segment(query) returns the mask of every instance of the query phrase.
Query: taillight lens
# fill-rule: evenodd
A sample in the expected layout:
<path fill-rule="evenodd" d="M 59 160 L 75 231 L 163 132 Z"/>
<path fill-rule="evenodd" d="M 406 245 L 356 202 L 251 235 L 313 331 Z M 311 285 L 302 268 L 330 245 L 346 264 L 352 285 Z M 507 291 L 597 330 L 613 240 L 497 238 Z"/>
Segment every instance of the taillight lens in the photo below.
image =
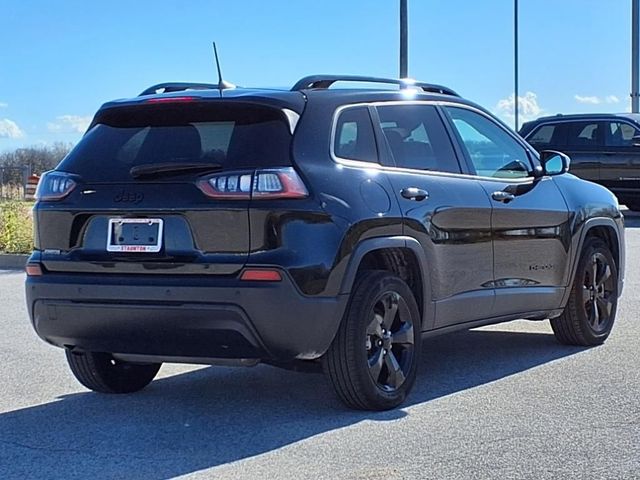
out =
<path fill-rule="evenodd" d="M 40 201 L 53 201 L 60 200 L 68 196 L 73 190 L 77 184 L 72 175 L 65 172 L 55 171 L 50 171 L 43 174 L 39 181 L 36 191 L 36 199 Z"/>
<path fill-rule="evenodd" d="M 238 172 L 212 175 L 200 180 L 197 185 L 208 197 L 219 199 L 286 199 L 304 198 L 308 196 L 308 192 L 302 180 L 292 167 L 256 170 L 255 172 Z"/>
<path fill-rule="evenodd" d="M 308 192 L 304 184 L 301 179 L 292 167 L 267 170 L 260 170 L 256 171 L 253 184 L 252 198 L 304 198 L 308 196 Z"/>
<path fill-rule="evenodd" d="M 25 267 L 25 269 L 27 276 L 42 276 L 43 274 L 42 268 L 40 264 L 38 263 L 28 263 Z"/>

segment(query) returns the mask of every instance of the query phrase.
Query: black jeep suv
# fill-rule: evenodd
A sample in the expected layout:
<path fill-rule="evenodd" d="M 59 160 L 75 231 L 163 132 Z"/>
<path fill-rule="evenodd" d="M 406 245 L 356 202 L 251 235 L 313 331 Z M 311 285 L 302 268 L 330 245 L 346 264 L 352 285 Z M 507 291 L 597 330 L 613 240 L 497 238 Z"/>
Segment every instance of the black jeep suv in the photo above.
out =
<path fill-rule="evenodd" d="M 620 202 L 633 211 L 640 211 L 640 114 L 587 114 L 559 115 L 540 118 L 534 121 L 525 123 L 519 132 L 537 151 L 550 150 L 560 151 L 570 156 L 571 160 L 570 172 L 584 179 L 598 183 L 608 188 L 616 195 Z"/>
<path fill-rule="evenodd" d="M 363 77 L 315 76 L 302 79 L 289 91 L 234 89 L 198 84 L 161 84 L 135 98 L 107 103 L 99 110 L 83 139 L 58 166 L 40 180 L 35 208 L 36 248 L 27 265 L 26 300 L 35 331 L 46 341 L 65 349 L 70 369 L 83 385 L 98 392 L 123 393 L 142 389 L 154 378 L 162 362 L 252 365 L 262 362 L 290 368 L 323 366 L 341 399 L 351 408 L 388 409 L 401 404 L 413 385 L 421 352 L 420 337 L 521 318 L 536 320 L 549 319 L 559 342 L 576 345 L 602 344 L 612 329 L 624 271 L 623 219 L 614 196 L 607 189 L 567 174 L 568 158 L 556 152 L 537 153 L 493 116 L 445 87 L 417 82 Z M 393 84 L 400 89 L 328 88 L 339 81 Z"/>

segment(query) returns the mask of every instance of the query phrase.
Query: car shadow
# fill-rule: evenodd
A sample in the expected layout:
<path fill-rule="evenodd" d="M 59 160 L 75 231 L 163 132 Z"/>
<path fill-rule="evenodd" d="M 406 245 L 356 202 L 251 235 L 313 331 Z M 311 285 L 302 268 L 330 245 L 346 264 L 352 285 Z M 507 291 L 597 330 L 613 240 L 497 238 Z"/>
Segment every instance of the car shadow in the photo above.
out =
<path fill-rule="evenodd" d="M 324 375 L 289 372 L 266 366 L 233 369 L 216 367 L 204 368 L 157 380 L 141 393 L 125 396 L 102 395 L 89 392 L 67 395 L 45 404 L 0 414 L 0 478 L 27 478 L 40 475 L 50 478 L 113 478 L 166 479 L 266 453 L 319 434 L 365 421 L 385 422 L 411 415 L 410 407 L 482 385 L 576 353 L 583 349 L 558 345 L 551 334 L 543 333 L 473 330 L 425 340 L 419 376 L 408 403 L 401 409 L 379 413 L 350 411 L 339 403 Z"/>

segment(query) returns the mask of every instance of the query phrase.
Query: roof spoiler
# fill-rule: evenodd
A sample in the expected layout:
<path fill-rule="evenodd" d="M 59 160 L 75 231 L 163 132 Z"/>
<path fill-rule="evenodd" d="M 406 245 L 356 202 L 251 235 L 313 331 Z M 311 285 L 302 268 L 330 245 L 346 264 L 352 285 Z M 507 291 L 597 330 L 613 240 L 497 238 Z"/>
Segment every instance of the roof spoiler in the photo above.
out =
<path fill-rule="evenodd" d="M 167 83 L 161 83 L 150 87 L 144 90 L 139 96 L 183 91 L 190 90 L 208 90 L 212 89 L 219 90 L 233 88 L 235 88 L 235 86 L 227 82 L 220 84 L 195 83 L 183 82 L 169 82 Z"/>

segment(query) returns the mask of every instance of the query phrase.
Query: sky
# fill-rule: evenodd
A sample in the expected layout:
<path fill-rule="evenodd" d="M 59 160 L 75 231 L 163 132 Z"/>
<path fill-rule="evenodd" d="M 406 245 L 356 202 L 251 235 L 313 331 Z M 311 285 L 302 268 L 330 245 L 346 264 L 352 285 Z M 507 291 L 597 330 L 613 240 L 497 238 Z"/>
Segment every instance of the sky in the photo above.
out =
<path fill-rule="evenodd" d="M 61 142 L 77 143 L 100 104 L 113 99 L 135 96 L 148 86 L 166 81 L 217 82 L 211 42 L 217 42 L 225 80 L 241 86 L 290 86 L 305 75 L 323 73 L 398 77 L 399 21 L 399 0 L 326 0 L 318 2 L 239 0 L 154 0 L 102 1 L 0 0 L 0 151 Z M 629 111 L 631 40 L 631 0 L 519 0 L 520 110 L 521 122 L 543 115 L 560 113 Z M 513 0 L 409 0 L 409 77 L 445 85 L 484 106 L 513 126 L 514 89 L 513 72 Z"/>

